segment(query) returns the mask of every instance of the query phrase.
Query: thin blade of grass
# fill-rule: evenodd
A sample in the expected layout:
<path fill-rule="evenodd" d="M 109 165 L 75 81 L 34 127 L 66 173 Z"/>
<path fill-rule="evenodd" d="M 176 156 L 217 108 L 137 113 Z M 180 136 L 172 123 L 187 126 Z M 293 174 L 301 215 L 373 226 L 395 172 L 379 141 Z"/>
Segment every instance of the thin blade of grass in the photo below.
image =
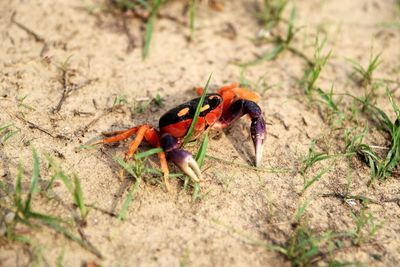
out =
<path fill-rule="evenodd" d="M 92 149 L 96 149 L 98 148 L 94 145 L 82 145 L 76 148 L 77 150 Z"/>
<path fill-rule="evenodd" d="M 33 171 L 29 190 L 25 204 L 25 212 L 29 211 L 31 206 L 31 200 L 35 190 L 36 190 L 37 186 L 37 184 L 40 178 L 39 169 L 39 158 L 35 149 L 33 149 Z"/>
<path fill-rule="evenodd" d="M 195 23 L 196 11 L 197 0 L 190 0 L 189 5 L 189 15 L 190 33 L 190 39 L 192 39 L 193 38 L 194 30 Z"/>
<path fill-rule="evenodd" d="M 101 259 L 103 259 L 103 257 L 101 253 L 97 248 L 92 245 L 69 232 L 67 229 L 56 223 L 52 222 L 44 222 L 45 224 L 57 232 L 64 235 L 67 238 L 75 242 L 81 246 L 83 248 L 92 253 Z"/>
<path fill-rule="evenodd" d="M 242 168 L 249 169 L 256 171 L 264 172 L 269 173 L 288 173 L 293 171 L 292 169 L 286 168 L 261 168 L 252 166 L 245 164 L 237 163 L 219 158 L 214 156 L 208 155 L 206 155 L 206 157 L 219 162 L 231 165 L 234 165 Z"/>
<path fill-rule="evenodd" d="M 204 166 L 203 165 L 206 154 L 206 152 L 208 145 L 208 131 L 206 131 L 202 142 L 198 152 L 197 153 L 195 158 L 199 166 L 200 167 Z M 193 195 L 192 197 L 193 201 L 200 200 L 201 198 L 201 194 L 200 187 L 198 182 L 195 182 L 194 184 L 194 188 Z M 185 184 L 187 185 L 186 181 L 188 178 L 188 176 L 185 180 L 184 188 L 185 190 Z"/>
<path fill-rule="evenodd" d="M 7 140 L 11 138 L 17 134 L 20 130 L 13 130 L 15 131 L 10 131 L 5 134 L 0 138 L 0 142 L 1 144 L 5 144 Z"/>
<path fill-rule="evenodd" d="M 198 153 L 197 153 L 195 158 L 200 168 L 201 167 L 202 167 L 205 158 L 208 145 L 208 131 L 206 131 L 203 140 L 199 149 Z"/>
<path fill-rule="evenodd" d="M 151 10 L 151 13 L 146 25 L 146 30 L 144 46 L 143 51 L 143 59 L 146 59 L 148 55 L 150 46 L 150 42 L 151 42 L 154 25 L 155 20 L 160 6 L 162 2 L 162 0 L 154 0 Z"/>
<path fill-rule="evenodd" d="M 114 160 L 124 169 L 130 174 L 137 179 L 138 179 L 138 178 L 135 172 L 133 171 L 131 166 L 122 159 L 117 157 L 113 157 Z"/>
<path fill-rule="evenodd" d="M 280 53 L 284 51 L 285 46 L 282 44 L 278 44 L 270 51 L 268 51 L 255 60 L 244 63 L 238 63 L 237 66 L 244 68 L 260 64 L 265 61 L 271 61 L 277 58 L 277 57 Z"/>
<path fill-rule="evenodd" d="M 118 215 L 118 220 L 125 220 L 127 211 L 131 202 L 132 202 L 138 188 L 140 184 L 141 179 L 137 179 L 132 185 L 126 198 Z"/>
<path fill-rule="evenodd" d="M 304 193 L 307 189 L 309 187 L 314 183 L 317 181 L 324 175 L 331 170 L 331 167 L 329 167 L 322 170 L 322 171 L 318 173 L 315 177 L 313 177 L 310 181 L 306 182 L 303 188 L 302 193 Z"/>
<path fill-rule="evenodd" d="M 18 166 L 18 171 L 16 183 L 14 197 L 14 201 L 19 211 L 23 211 L 22 191 L 22 182 L 23 168 L 21 163 L 19 163 Z"/>
<path fill-rule="evenodd" d="M 163 149 L 160 147 L 156 147 L 158 148 L 153 148 L 143 152 L 135 154 L 135 159 L 139 159 L 147 157 L 151 155 L 156 154 L 160 152 L 163 152 Z"/>
<path fill-rule="evenodd" d="M 78 207 L 80 211 L 81 217 L 84 220 L 86 217 L 88 213 L 88 211 L 84 203 L 83 194 L 79 178 L 74 173 L 74 180 L 75 188 L 73 196 L 74 196 L 75 203 Z"/>
<path fill-rule="evenodd" d="M 4 130 L 14 125 L 12 124 L 14 123 L 7 123 L 9 124 L 4 124 L 1 126 L 0 127 L 0 133 Z"/>
<path fill-rule="evenodd" d="M 183 141 L 182 146 L 184 146 L 190 139 L 193 133 L 193 131 L 198 120 L 199 114 L 200 116 L 200 111 L 203 105 L 204 100 L 207 93 L 208 88 L 212 75 L 212 73 L 211 73 L 204 88 L 195 112 L 192 122 L 188 131 Z"/>

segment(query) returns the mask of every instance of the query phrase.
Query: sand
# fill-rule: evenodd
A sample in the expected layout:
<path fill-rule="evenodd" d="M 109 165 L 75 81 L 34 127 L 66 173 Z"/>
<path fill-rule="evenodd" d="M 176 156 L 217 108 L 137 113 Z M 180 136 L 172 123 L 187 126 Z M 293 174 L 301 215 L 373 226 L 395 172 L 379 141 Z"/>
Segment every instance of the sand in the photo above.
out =
<path fill-rule="evenodd" d="M 298 207 L 309 201 L 303 218 L 316 233 L 329 230 L 342 231 L 356 228 L 350 210 L 360 210 L 362 204 L 356 200 L 351 206 L 336 198 L 322 196 L 345 191 L 347 174 L 353 178 L 350 188 L 353 195 L 361 195 L 378 200 L 378 204 L 369 203 L 367 211 L 372 213 L 382 225 L 371 241 L 337 251 L 332 258 L 342 261 L 359 261 L 366 265 L 395 266 L 400 259 L 399 204 L 383 201 L 399 198 L 400 186 L 396 176 L 368 187 L 370 176 L 369 167 L 356 159 L 319 162 L 307 172 L 307 177 L 312 177 L 331 164 L 333 168 L 302 195 L 303 179 L 298 170 L 312 140 L 317 138 L 316 149 L 333 154 L 343 148 L 342 128 L 331 125 L 324 105 L 317 108 L 307 100 L 298 84 L 306 67 L 304 60 L 286 51 L 275 60 L 247 68 L 242 75 L 261 96 L 260 104 L 267 124 L 267 134 L 262 167 L 268 169 L 289 169 L 283 173 L 253 170 L 242 166 L 251 166 L 254 156 L 249 131 L 249 120 L 244 118 L 226 131 L 211 135 L 207 154 L 233 163 L 227 163 L 206 158 L 201 201 L 193 201 L 191 191 L 183 192 L 181 180 L 171 179 L 172 192 L 166 192 L 158 183 L 142 182 L 123 222 L 98 210 L 90 209 L 84 231 L 87 238 L 103 255 L 102 260 L 70 240 L 45 228 L 34 230 L 19 226 L 35 243 L 30 246 L 4 240 L 0 243 L 0 266 L 26 266 L 32 259 L 32 255 L 42 255 L 36 264 L 40 266 L 55 266 L 57 257 L 63 255 L 63 266 L 79 266 L 90 261 L 105 266 L 288 266 L 290 262 L 278 253 L 253 244 L 255 240 L 267 244 L 283 244 L 293 230 L 292 224 Z M 261 28 L 255 17 L 254 1 L 224 1 L 224 11 L 214 11 L 204 1 L 199 5 L 193 41 L 188 43 L 189 30 L 183 1 L 172 1 L 161 7 L 155 26 L 148 59 L 142 61 L 143 21 L 126 14 L 126 24 L 131 37 L 127 36 L 122 18 L 104 10 L 102 1 L 9 1 L 0 2 L 0 110 L 0 126 L 11 121 L 20 131 L 0 147 L 2 180 L 15 183 L 18 161 L 23 163 L 26 174 L 24 178 L 27 183 L 32 170 L 32 146 L 40 154 L 42 178 L 50 179 L 44 155 L 49 154 L 60 164 L 66 173 L 77 174 L 81 181 L 85 202 L 105 210 L 118 213 L 127 194 L 129 182 L 121 182 L 118 175 L 119 167 L 111 157 L 122 157 L 129 143 L 92 149 L 76 149 L 81 145 L 101 137 L 102 132 L 148 123 L 157 126 L 159 117 L 169 109 L 195 96 L 195 87 L 204 85 L 211 72 L 213 84 L 219 86 L 241 79 L 241 69 L 231 62 L 251 60 L 272 48 L 272 44 L 255 45 L 252 41 Z M 398 88 L 400 48 L 400 29 L 387 24 L 400 19 L 396 1 L 296 1 L 296 26 L 301 28 L 292 45 L 312 59 L 317 29 L 328 37 L 323 53 L 333 52 L 317 83 L 327 92 L 333 83 L 335 92 L 362 96 L 363 90 L 350 77 L 353 71 L 349 58 L 367 64 L 371 53 L 381 53 L 382 62 L 373 76 L 398 81 L 389 85 L 391 90 Z M 34 210 L 71 218 L 67 209 L 60 204 L 37 196 L 33 205 Z M 53 189 L 68 207 L 74 202 L 71 196 L 61 184 Z M 378 91 L 377 104 L 394 117 L 383 89 Z M 158 94 L 164 99 L 162 108 L 152 103 L 139 113 L 137 107 Z M 383 136 L 375 130 L 367 141 L 376 146 L 389 145 Z M 57 107 L 65 89 L 61 67 L 66 67 L 67 95 L 61 106 Z M 128 103 L 110 110 L 117 96 L 123 96 Z M 335 97 L 344 107 L 352 104 L 347 98 Z M 19 25 L 24 25 L 38 35 L 36 39 Z M 130 37 L 136 40 L 134 47 L 127 52 Z M 284 18 L 289 18 L 291 3 L 284 13 Z M 151 157 L 152 166 L 157 167 L 157 157 Z M 285 25 L 276 30 L 284 35 Z M 232 24 L 236 34 L 227 31 Z M 399 101 L 399 94 L 395 92 L 395 101 Z M 171 164 L 172 172 L 180 172 Z M 273 86 L 264 92 L 265 85 Z M 143 151 L 150 147 L 144 144 Z"/>

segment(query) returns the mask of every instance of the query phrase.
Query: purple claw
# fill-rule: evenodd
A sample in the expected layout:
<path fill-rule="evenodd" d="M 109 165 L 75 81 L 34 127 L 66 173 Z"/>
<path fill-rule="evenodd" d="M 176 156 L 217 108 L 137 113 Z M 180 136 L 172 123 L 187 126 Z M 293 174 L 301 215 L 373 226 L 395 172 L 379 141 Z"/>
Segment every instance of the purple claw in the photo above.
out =
<path fill-rule="evenodd" d="M 192 155 L 188 152 L 184 150 L 180 149 L 175 149 L 168 152 L 168 155 L 173 162 L 187 175 L 193 180 L 197 182 L 201 181 L 201 171 L 197 163 L 194 159 Z"/>
<path fill-rule="evenodd" d="M 265 122 L 263 118 L 262 117 L 258 117 L 257 119 L 252 121 L 251 127 L 250 130 L 255 150 L 255 156 L 256 160 L 255 163 L 256 167 L 260 166 L 261 161 L 263 152 L 263 141 L 264 143 L 266 129 L 265 128 Z"/>
<path fill-rule="evenodd" d="M 164 133 L 161 138 L 161 143 L 165 152 L 166 152 L 168 156 L 175 164 L 177 166 L 187 175 L 193 180 L 197 182 L 201 181 L 201 172 L 199 167 L 197 163 L 194 159 L 191 153 L 179 148 L 178 142 L 176 138 L 171 135 L 167 133 Z"/>
<path fill-rule="evenodd" d="M 258 104 L 252 101 L 244 99 L 240 99 L 235 101 L 223 115 L 220 120 L 225 127 L 237 119 L 246 114 L 248 114 L 252 121 L 250 129 L 252 139 L 254 144 L 255 150 L 255 165 L 260 166 L 262 158 L 263 148 L 263 142 L 265 138 L 266 129 L 265 128 L 265 122 L 262 115 L 262 111 Z"/>

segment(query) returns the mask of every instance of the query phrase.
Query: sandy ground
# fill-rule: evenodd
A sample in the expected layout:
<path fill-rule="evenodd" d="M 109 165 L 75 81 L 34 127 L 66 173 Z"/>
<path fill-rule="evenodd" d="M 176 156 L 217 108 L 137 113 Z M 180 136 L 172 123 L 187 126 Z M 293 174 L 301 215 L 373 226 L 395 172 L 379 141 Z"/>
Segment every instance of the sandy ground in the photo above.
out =
<path fill-rule="evenodd" d="M 195 96 L 193 88 L 204 84 L 212 71 L 212 83 L 219 85 L 239 80 L 241 70 L 231 62 L 250 60 L 271 48 L 270 44 L 255 46 L 251 40 L 260 28 L 254 15 L 254 1 L 226 1 L 222 13 L 211 10 L 203 1 L 197 13 L 194 42 L 187 42 L 188 31 L 181 1 L 171 2 L 161 8 L 161 17 L 157 19 L 148 59 L 141 60 L 143 36 L 141 20 L 128 18 L 127 25 L 137 45 L 127 53 L 128 39 L 121 19 L 99 9 L 101 3 L 86 1 L 16 1 L 3 0 L 0 4 L 0 110 L 0 125 L 12 121 L 21 131 L 0 147 L 2 164 L 1 179 L 14 179 L 19 161 L 23 162 L 28 178 L 32 167 L 31 147 L 35 147 L 41 158 L 42 176 L 46 178 L 45 154 L 53 155 L 67 173 L 75 173 L 80 177 L 86 203 L 117 213 L 126 195 L 126 183 L 121 183 L 117 175 L 118 167 L 112 159 L 114 155 L 122 156 L 127 146 L 126 142 L 117 147 L 81 150 L 75 148 L 101 136 L 101 132 L 146 123 L 157 125 L 158 119 L 165 111 Z M 290 172 L 277 174 L 240 167 L 236 163 L 250 166 L 253 155 L 247 120 L 243 119 L 224 134 L 211 139 L 208 154 L 235 163 L 229 164 L 207 159 L 204 168 L 203 200 L 194 202 L 190 192 L 182 192 L 182 182 L 172 179 L 173 192 L 167 193 L 158 185 L 143 182 L 129 208 L 126 221 L 122 222 L 97 210 L 90 210 L 84 230 L 87 237 L 103 254 L 103 260 L 60 235 L 44 229 L 27 233 L 36 241 L 34 247 L 39 247 L 43 258 L 38 265 L 55 265 L 56 258 L 63 253 L 63 266 L 79 266 L 85 262 L 95 261 L 103 266 L 248 266 L 290 266 L 279 253 L 253 245 L 252 239 L 270 244 L 283 242 L 290 233 L 294 215 L 301 202 L 311 201 L 304 215 L 311 228 L 320 231 L 332 230 L 341 231 L 355 227 L 348 205 L 335 198 L 321 197 L 325 194 L 344 191 L 348 173 L 352 176 L 351 193 L 380 200 L 380 204 L 370 204 L 368 210 L 384 224 L 372 242 L 335 252 L 334 259 L 345 261 L 358 261 L 367 265 L 394 266 L 400 261 L 400 246 L 399 205 L 381 200 L 400 198 L 399 178 L 394 177 L 368 188 L 369 168 L 358 161 L 328 161 L 316 164 L 309 172 L 310 178 L 331 163 L 334 168 L 301 196 L 303 179 L 296 171 L 307 152 L 312 139 L 318 139 L 317 150 L 335 153 L 341 143 L 335 139 L 341 130 L 332 127 L 318 109 L 309 105 L 298 84 L 305 67 L 304 60 L 286 51 L 276 60 L 248 68 L 244 74 L 258 92 L 264 91 L 262 81 L 274 87 L 263 94 L 260 102 L 267 124 L 267 136 L 263 161 L 263 168 L 289 168 Z M 398 79 L 400 67 L 400 28 L 386 26 L 400 17 L 394 1 L 311 1 L 296 1 L 297 13 L 296 26 L 302 27 L 293 44 L 311 58 L 317 28 L 328 36 L 325 52 L 332 48 L 332 55 L 317 84 L 328 91 L 334 81 L 335 91 L 362 95 L 362 90 L 348 77 L 352 72 L 351 58 L 367 65 L 372 46 L 374 53 L 382 53 L 382 62 L 374 76 L 387 79 Z M 25 245 L 5 241 L 0 243 L 0 266 L 26 266 L 31 255 Z M 158 94 L 165 100 L 163 108 L 153 104 L 143 113 L 131 112 L 129 108 L 138 100 Z M 77 86 L 68 96 L 58 112 L 52 113 L 63 93 L 61 64 L 68 60 L 67 83 Z M 43 201 L 38 197 L 33 209 L 63 216 L 65 211 L 59 204 Z M 123 95 L 129 103 L 113 112 L 105 112 L 119 95 Z M 64 188 L 60 186 L 53 189 L 68 205 L 74 202 Z M 378 94 L 378 106 L 391 112 L 383 89 Z M 37 40 L 10 19 L 15 11 L 14 20 L 38 34 L 43 39 Z M 230 23 L 238 33 L 233 39 L 223 33 Z M 376 145 L 386 144 L 383 137 L 378 134 L 370 140 Z M 39 126 L 49 133 L 29 127 L 28 121 Z M 291 8 L 287 8 L 284 16 L 288 17 Z"/>

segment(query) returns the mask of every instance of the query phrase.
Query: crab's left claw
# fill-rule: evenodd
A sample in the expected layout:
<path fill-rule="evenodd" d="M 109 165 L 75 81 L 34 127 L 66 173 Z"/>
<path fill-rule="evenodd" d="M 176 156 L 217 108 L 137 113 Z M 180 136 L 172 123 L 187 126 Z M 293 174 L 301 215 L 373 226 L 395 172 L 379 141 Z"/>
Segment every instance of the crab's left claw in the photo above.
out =
<path fill-rule="evenodd" d="M 171 135 L 165 132 L 161 137 L 161 143 L 164 150 L 168 156 L 175 164 L 177 166 L 187 175 L 194 181 L 199 182 L 201 181 L 201 171 L 197 163 L 193 157 L 192 154 L 185 150 L 179 148 L 178 142 L 176 138 Z"/>
<path fill-rule="evenodd" d="M 197 163 L 189 152 L 181 149 L 175 149 L 168 152 L 168 154 L 169 158 L 187 175 L 194 181 L 196 182 L 200 182 L 201 180 L 201 171 Z"/>
<path fill-rule="evenodd" d="M 255 119 L 254 120 L 253 118 L 250 129 L 251 135 L 255 149 L 255 159 L 256 159 L 255 163 L 256 167 L 260 166 L 263 152 L 263 144 L 265 137 L 266 128 L 265 127 L 265 122 L 262 116 L 259 117 Z"/>

